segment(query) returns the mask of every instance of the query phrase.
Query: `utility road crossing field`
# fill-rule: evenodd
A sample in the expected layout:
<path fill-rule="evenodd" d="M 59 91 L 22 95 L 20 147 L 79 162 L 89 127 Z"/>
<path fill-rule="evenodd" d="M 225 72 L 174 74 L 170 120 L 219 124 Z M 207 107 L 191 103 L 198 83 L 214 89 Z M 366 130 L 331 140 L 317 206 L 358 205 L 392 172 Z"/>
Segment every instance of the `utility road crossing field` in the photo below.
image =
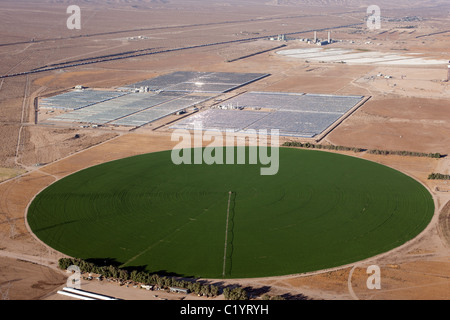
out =
<path fill-rule="evenodd" d="M 356 158 L 327 152 L 281 148 L 278 174 L 271 176 L 260 176 L 261 164 L 229 165 L 173 165 L 170 151 L 132 157 L 88 168 L 58 181 L 41 192 L 30 205 L 27 217 L 31 229 L 43 242 L 68 255 L 84 259 L 101 259 L 115 262 L 123 267 L 142 267 L 151 272 L 210 278 L 237 278 L 275 276 L 308 272 L 349 264 L 390 250 L 417 236 L 430 222 L 434 212 L 434 203 L 430 193 L 418 182 L 402 173 L 379 164 Z M 250 149 L 244 148 L 248 156 Z"/>

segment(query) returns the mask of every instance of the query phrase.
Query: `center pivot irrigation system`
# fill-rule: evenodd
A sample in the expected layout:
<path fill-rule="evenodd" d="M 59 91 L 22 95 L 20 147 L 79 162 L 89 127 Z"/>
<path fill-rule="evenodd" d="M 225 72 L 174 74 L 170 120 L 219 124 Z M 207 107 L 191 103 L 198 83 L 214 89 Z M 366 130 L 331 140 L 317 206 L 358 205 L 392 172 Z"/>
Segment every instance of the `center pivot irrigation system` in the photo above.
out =
<path fill-rule="evenodd" d="M 225 237 L 224 254 L 223 271 L 222 275 L 225 277 L 226 269 L 226 258 L 227 250 L 228 236 L 229 220 L 229 216 L 231 199 L 233 192 L 231 191 L 229 191 L 228 201 L 227 210 L 226 228 Z"/>

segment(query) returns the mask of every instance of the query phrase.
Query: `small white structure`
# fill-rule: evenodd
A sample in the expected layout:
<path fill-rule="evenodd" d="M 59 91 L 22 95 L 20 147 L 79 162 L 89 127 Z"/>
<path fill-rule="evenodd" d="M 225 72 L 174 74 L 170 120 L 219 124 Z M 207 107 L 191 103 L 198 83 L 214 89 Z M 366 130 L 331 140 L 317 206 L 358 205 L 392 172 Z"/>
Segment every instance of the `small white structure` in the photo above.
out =
<path fill-rule="evenodd" d="M 58 291 L 57 293 L 63 295 L 82 300 L 118 300 L 118 299 L 100 294 L 95 293 L 79 289 L 77 289 L 69 287 L 64 287 L 63 289 Z"/>
<path fill-rule="evenodd" d="M 180 293 L 187 294 L 189 293 L 189 289 L 180 288 L 176 287 L 170 287 L 170 292 L 176 293 Z"/>
<path fill-rule="evenodd" d="M 450 65 L 449 63 L 448 67 L 447 82 L 449 82 L 450 80 Z M 450 61 L 449 62 L 450 64 Z"/>
<path fill-rule="evenodd" d="M 153 289 L 153 286 L 149 285 L 141 285 L 141 288 L 148 290 L 148 291 Z"/>

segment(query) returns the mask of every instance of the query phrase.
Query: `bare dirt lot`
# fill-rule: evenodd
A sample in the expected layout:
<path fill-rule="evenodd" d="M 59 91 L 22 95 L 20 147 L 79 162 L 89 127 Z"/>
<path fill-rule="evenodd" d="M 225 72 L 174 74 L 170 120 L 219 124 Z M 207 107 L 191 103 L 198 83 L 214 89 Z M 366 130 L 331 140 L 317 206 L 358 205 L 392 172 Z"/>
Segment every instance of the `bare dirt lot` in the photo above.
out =
<path fill-rule="evenodd" d="M 355 115 L 344 122 L 339 129 L 329 135 L 326 139 L 333 144 L 342 145 L 358 146 L 373 149 L 406 150 L 422 152 L 440 152 L 445 155 L 448 151 L 450 123 L 448 117 L 449 109 L 448 100 L 442 99 L 408 98 L 397 99 L 393 98 L 373 99 L 366 103 Z"/>
<path fill-rule="evenodd" d="M 55 292 L 65 285 L 66 275 L 56 268 L 57 260 L 62 255 L 45 246 L 28 231 L 25 217 L 28 204 L 38 192 L 58 179 L 89 166 L 133 155 L 170 149 L 174 145 L 168 132 L 145 127 L 133 132 L 117 130 L 95 130 L 34 124 L 34 97 L 54 94 L 80 84 L 98 88 L 118 87 L 169 72 L 181 70 L 247 72 L 264 72 L 272 75 L 239 90 L 351 94 L 371 96 L 369 101 L 325 138 L 324 143 L 374 149 L 450 153 L 450 96 L 449 84 L 441 81 L 447 77 L 447 67 L 422 68 L 407 66 L 382 67 L 370 65 L 354 66 L 338 64 L 315 63 L 283 58 L 272 51 L 230 63 L 226 60 L 282 44 L 275 41 L 259 40 L 255 42 L 213 46 L 93 64 L 16 77 L 0 79 L 0 168 L 0 178 L 6 180 L 0 184 L 0 292 L 2 298 L 19 299 L 66 299 Z M 295 1 L 261 4 L 255 1 L 247 7 L 230 0 L 227 5 L 212 0 L 207 6 L 195 7 L 196 2 L 142 2 L 137 8 L 128 3 L 114 2 L 108 8 L 100 1 L 90 3 L 80 2 L 85 22 L 81 31 L 71 31 L 66 28 L 66 4 L 38 4 L 30 6 L 21 1 L 4 1 L 0 13 L 2 30 L 10 30 L 0 35 L 0 75 L 24 72 L 47 65 L 147 48 L 177 48 L 183 46 L 331 27 L 362 21 L 366 8 L 349 0 L 346 8 L 334 1 L 307 2 Z M 450 189 L 443 181 L 431 181 L 426 178 L 432 172 L 450 174 L 449 157 L 438 159 L 392 156 L 377 156 L 363 153 L 358 156 L 385 164 L 410 175 L 428 187 L 436 202 L 436 215 L 429 227 L 417 238 L 398 249 L 370 260 L 315 274 L 259 279 L 246 279 L 227 281 L 257 288 L 269 288 L 269 294 L 279 294 L 292 299 L 450 299 L 449 211 Z M 447 31 L 448 22 L 448 4 L 439 1 L 421 6 L 419 2 L 399 1 L 384 11 L 386 16 L 382 30 L 370 32 L 360 26 L 333 31 L 333 38 L 346 41 L 330 45 L 364 50 L 403 51 L 426 54 L 431 58 L 447 59 L 450 55 L 450 33 L 434 33 Z M 86 289 L 126 299 L 158 299 L 157 294 L 134 288 L 125 288 L 101 282 L 85 283 Z M 381 267 L 381 290 L 368 290 L 366 284 L 368 278 L 367 267 L 373 263 Z M 287 41 L 287 48 L 305 47 L 297 41 Z M 380 73 L 393 75 L 392 79 L 369 78 Z M 181 299 L 178 295 L 164 294 L 164 298 Z M 144 40 L 129 40 L 138 35 L 146 36 Z M 297 37 L 312 37 L 311 31 Z"/>

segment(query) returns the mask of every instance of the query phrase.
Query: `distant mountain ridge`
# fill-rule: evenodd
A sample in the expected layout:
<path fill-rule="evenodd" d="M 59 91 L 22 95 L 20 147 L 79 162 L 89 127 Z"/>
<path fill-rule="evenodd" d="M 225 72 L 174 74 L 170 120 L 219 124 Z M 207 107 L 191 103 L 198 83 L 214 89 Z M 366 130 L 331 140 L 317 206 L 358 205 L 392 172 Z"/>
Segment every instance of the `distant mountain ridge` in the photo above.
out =
<path fill-rule="evenodd" d="M 375 1 L 371 0 L 270 0 L 265 3 L 272 5 L 293 6 L 301 5 L 310 6 L 324 6 L 322 7 L 330 6 L 337 7 L 335 6 L 356 7 L 367 7 L 375 4 L 379 6 L 388 8 L 409 6 L 412 7 L 421 7 L 442 5 L 446 5 L 450 6 L 449 0 L 398 0 L 394 1 L 390 0 L 379 0 Z"/>
<path fill-rule="evenodd" d="M 177 3 L 181 4 L 185 3 L 212 4 L 219 3 L 232 5 L 233 4 L 245 5 L 246 2 L 250 5 L 259 5 L 263 4 L 270 5 L 290 5 L 295 6 L 299 5 L 312 6 L 353 6 L 357 7 L 362 6 L 366 6 L 374 4 L 387 7 L 408 5 L 413 6 L 424 6 L 449 4 L 449 0 L 398 0 L 394 1 L 390 0 L 379 0 L 375 1 L 371 0 L 268 0 L 264 1 L 258 0 L 15 0 L 9 2 L 49 3 L 74 4 L 124 4 L 128 5 L 139 4 L 162 4 Z"/>
<path fill-rule="evenodd" d="M 450 9 L 450 0 L 398 0 L 394 1 L 390 0 L 296 0 L 13 0 L 1 0 L 4 2 L 29 3 L 44 4 L 42 3 L 53 4 L 80 5 L 108 5 L 115 6 L 140 7 L 163 6 L 169 5 L 173 7 L 179 6 L 182 7 L 191 6 L 189 7 L 202 6 L 206 7 L 211 6 L 238 6 L 243 7 L 247 4 L 250 6 L 290 6 L 298 8 L 302 6 L 309 7 L 335 7 L 356 8 L 363 8 L 375 4 L 385 9 L 408 8 L 413 9 L 431 7 L 446 7 Z"/>

